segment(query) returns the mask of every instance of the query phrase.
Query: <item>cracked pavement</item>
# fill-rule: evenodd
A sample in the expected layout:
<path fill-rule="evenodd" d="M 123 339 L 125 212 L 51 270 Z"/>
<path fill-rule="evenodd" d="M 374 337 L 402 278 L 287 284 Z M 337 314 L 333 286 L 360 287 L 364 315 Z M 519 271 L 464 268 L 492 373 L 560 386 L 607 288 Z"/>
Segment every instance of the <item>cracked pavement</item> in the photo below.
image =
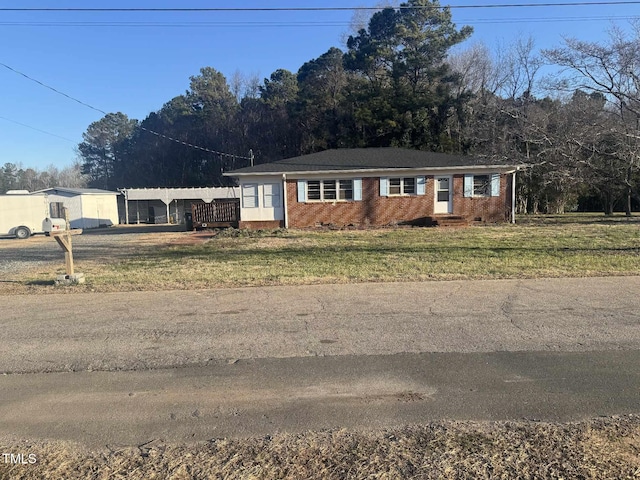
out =
<path fill-rule="evenodd" d="M 155 369 L 207 364 L 216 360 L 349 355 L 390 355 L 395 353 L 526 351 L 572 351 L 640 349 L 640 277 L 467 281 L 248 288 L 218 290 L 30 296 L 0 296 L 2 307 L 2 326 L 0 333 L 0 373 L 18 373 Z"/>
<path fill-rule="evenodd" d="M 558 421 L 640 412 L 640 276 L 630 277 L 329 285 L 189 291 L 29 296 L 0 296 L 0 437 L 74 440 L 95 446 L 107 443 L 140 444 L 151 439 L 188 442 L 223 436 L 237 437 L 328 428 L 381 428 L 446 419 L 471 420 L 514 420 L 525 418 Z"/>

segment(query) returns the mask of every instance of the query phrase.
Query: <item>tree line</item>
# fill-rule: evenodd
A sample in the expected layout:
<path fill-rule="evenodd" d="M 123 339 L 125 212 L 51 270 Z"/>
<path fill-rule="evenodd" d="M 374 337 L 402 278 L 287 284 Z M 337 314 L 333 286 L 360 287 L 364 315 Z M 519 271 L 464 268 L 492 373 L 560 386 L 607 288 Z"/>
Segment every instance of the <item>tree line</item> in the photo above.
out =
<path fill-rule="evenodd" d="M 22 165 L 8 162 L 0 167 L 0 195 L 12 190 L 26 190 L 31 192 L 53 187 L 83 188 L 87 186 L 89 178 L 82 174 L 82 168 L 79 162 L 71 166 L 61 169 L 54 166 L 50 166 L 44 170 L 39 170 L 31 168 L 26 168 Z"/>
<path fill-rule="evenodd" d="M 473 29 L 454 25 L 450 8 L 441 8 L 438 0 L 408 0 L 399 8 L 387 7 L 372 15 L 367 25 L 349 37 L 344 50 L 332 47 L 326 53 L 303 64 L 296 73 L 280 68 L 262 81 L 237 74 L 229 80 L 210 66 L 190 78 L 189 89 L 140 121 L 119 112 L 109 114 L 89 126 L 78 149 L 83 171 L 92 186 L 101 188 L 166 186 L 170 187 L 224 185 L 231 181 L 222 172 L 248 165 L 250 156 L 256 164 L 333 148 L 376 147 L 390 146 L 478 156 L 528 166 L 518 181 L 518 211 L 559 213 L 580 207 L 610 212 L 619 207 L 628 213 L 639 204 L 640 157 L 640 27 L 629 33 L 613 29 L 606 43 L 567 40 L 557 48 L 536 52 L 533 40 L 521 40 L 494 52 L 479 43 L 463 50 L 460 45 L 471 37 Z M 546 66 L 552 66 L 553 74 L 545 73 Z"/>

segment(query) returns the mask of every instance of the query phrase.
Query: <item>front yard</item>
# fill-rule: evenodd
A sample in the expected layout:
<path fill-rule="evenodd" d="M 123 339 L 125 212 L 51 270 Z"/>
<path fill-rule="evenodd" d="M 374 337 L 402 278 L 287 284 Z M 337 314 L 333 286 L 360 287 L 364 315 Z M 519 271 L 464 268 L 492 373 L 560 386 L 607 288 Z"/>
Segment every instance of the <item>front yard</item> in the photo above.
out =
<path fill-rule="evenodd" d="M 191 245 L 180 242 L 170 244 L 158 233 L 158 245 L 148 241 L 124 255 L 95 259 L 85 252 L 75 268 L 87 275 L 87 284 L 70 289 L 74 291 L 110 291 L 221 288 L 225 287 L 327 283 L 420 281 L 463 279 L 563 277 L 588 276 L 635 275 L 640 274 L 640 223 L 637 218 L 574 215 L 558 217 L 526 217 L 517 225 L 486 226 L 465 228 L 399 228 L 395 229 L 322 231 L 284 230 L 254 232 L 231 230 L 222 231 L 206 241 Z M 56 273 L 63 273 L 61 261 L 53 271 L 49 264 L 26 272 L 12 290 L 61 291 L 50 284 Z M 185 232 L 181 236 L 188 238 L 193 233 Z M 118 235 L 108 236 L 117 243 Z"/>

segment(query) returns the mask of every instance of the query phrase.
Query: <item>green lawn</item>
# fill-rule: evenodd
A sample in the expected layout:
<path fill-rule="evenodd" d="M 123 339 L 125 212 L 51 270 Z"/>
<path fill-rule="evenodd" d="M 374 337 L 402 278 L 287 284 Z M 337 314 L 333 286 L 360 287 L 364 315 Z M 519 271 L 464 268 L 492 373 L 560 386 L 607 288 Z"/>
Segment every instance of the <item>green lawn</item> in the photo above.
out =
<path fill-rule="evenodd" d="M 216 287 L 386 281 L 420 281 L 429 280 L 627 275 L 640 274 L 640 223 L 628 222 L 622 217 L 589 222 L 587 216 L 574 216 L 573 221 L 568 217 L 527 218 L 517 225 L 459 228 L 425 228 L 325 231 L 282 230 L 253 232 L 227 230 L 202 245 L 165 247 L 160 249 L 146 248 L 134 257 L 107 264 L 86 264 L 82 267 L 88 278 L 87 288 L 102 290 L 211 288 Z"/>

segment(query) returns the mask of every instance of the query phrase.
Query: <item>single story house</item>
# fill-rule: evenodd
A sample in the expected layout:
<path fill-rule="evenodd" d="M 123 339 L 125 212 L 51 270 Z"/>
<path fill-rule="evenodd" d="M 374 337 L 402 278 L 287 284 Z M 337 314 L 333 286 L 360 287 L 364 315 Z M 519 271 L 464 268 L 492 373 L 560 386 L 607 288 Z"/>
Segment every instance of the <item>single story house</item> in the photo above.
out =
<path fill-rule="evenodd" d="M 47 193 L 52 217 L 63 216 L 62 209 L 63 205 L 67 210 L 71 228 L 78 229 L 88 229 L 115 225 L 119 223 L 117 199 L 119 192 L 88 188 L 76 188 L 54 187 L 41 190 L 33 193 Z"/>
<path fill-rule="evenodd" d="M 210 203 L 215 200 L 238 198 L 238 189 L 233 187 L 186 187 L 184 188 L 123 188 L 118 190 L 122 193 L 119 205 L 121 223 L 128 224 L 138 224 L 142 223 L 161 224 L 171 223 L 184 225 L 187 214 L 191 213 L 191 203 Z"/>
<path fill-rule="evenodd" d="M 473 157 L 395 148 L 360 148 L 356 149 L 335 149 L 235 170 L 224 174 L 238 179 L 241 199 L 240 228 L 300 228 L 327 225 L 382 226 L 396 224 L 444 224 L 446 220 L 466 222 L 515 222 L 515 174 L 522 166 L 500 163 Z"/>

